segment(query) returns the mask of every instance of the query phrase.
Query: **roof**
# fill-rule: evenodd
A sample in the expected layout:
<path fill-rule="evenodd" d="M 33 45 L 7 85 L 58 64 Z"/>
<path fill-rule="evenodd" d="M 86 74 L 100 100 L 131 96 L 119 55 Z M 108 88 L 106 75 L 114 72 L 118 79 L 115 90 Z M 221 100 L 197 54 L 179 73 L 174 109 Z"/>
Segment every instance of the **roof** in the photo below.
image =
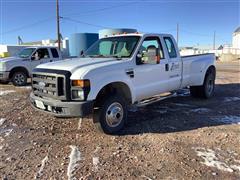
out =
<path fill-rule="evenodd" d="M 240 27 L 239 27 L 233 32 L 236 33 L 240 33 Z"/>
<path fill-rule="evenodd" d="M 160 34 L 154 33 L 156 34 L 150 33 L 125 33 L 127 34 L 123 33 L 122 34 L 118 34 L 114 35 L 115 34 L 111 35 L 107 35 L 106 37 L 115 37 L 130 36 L 138 36 L 142 37 L 149 36 L 168 36 L 171 34 Z"/>

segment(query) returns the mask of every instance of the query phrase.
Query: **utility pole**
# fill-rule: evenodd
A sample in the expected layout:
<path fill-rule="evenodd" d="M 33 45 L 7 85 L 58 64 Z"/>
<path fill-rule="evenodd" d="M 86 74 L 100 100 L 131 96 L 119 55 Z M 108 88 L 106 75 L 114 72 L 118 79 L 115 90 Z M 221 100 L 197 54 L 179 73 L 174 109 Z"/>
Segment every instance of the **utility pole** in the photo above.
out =
<path fill-rule="evenodd" d="M 57 35 L 58 49 L 61 50 L 60 41 L 61 43 L 60 34 L 60 30 L 59 17 L 60 19 L 59 14 L 59 0 L 56 0 L 56 16 L 57 20 L 56 18 L 57 22 Z"/>
<path fill-rule="evenodd" d="M 215 50 L 215 46 L 216 36 L 216 31 L 214 31 L 213 44 L 213 50 Z"/>
<path fill-rule="evenodd" d="M 176 33 L 177 40 L 177 44 L 178 46 L 179 38 L 179 24 L 177 22 L 177 35 Z"/>

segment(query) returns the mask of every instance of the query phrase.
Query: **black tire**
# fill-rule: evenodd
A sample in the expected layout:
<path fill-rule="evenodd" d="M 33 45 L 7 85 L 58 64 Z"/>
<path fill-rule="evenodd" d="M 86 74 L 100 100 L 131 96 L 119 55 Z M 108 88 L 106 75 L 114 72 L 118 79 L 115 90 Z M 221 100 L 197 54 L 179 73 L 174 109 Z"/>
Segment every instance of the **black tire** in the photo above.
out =
<path fill-rule="evenodd" d="M 197 97 L 195 98 L 199 97 L 199 92 L 198 94 L 199 89 L 198 91 L 199 87 L 200 86 L 191 86 L 190 89 L 190 93 L 192 97 Z"/>
<path fill-rule="evenodd" d="M 12 82 L 14 86 L 25 86 L 27 83 L 27 74 L 25 72 L 17 71 L 19 72 L 15 72 L 12 77 Z"/>
<path fill-rule="evenodd" d="M 103 132 L 107 134 L 115 134 L 121 130 L 124 126 L 127 119 L 127 104 L 123 98 L 121 96 L 117 95 L 112 95 L 108 97 L 102 102 L 102 105 L 96 110 L 94 110 L 93 117 L 94 118 L 93 120 L 95 125 L 100 132 Z"/>
<path fill-rule="evenodd" d="M 203 98 L 207 99 L 212 97 L 214 92 L 215 86 L 215 71 L 210 69 L 206 74 L 203 85 L 201 86 L 191 86 L 190 88 L 190 92 L 193 97 L 202 98 Z"/>

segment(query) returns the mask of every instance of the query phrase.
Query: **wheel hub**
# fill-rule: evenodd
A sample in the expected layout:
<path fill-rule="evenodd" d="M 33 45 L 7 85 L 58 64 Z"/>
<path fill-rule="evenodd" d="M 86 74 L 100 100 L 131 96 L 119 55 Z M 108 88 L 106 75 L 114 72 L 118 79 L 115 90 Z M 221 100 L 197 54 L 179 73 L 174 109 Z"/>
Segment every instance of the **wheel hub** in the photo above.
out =
<path fill-rule="evenodd" d="M 115 102 L 111 104 L 108 108 L 106 112 L 106 121 L 108 125 L 108 126 L 113 127 L 114 127 L 118 126 L 121 122 L 123 118 L 123 108 L 121 104 L 117 102 Z"/>
<path fill-rule="evenodd" d="M 22 84 L 24 81 L 24 76 L 21 74 L 16 74 L 14 78 L 14 81 L 18 84 Z"/>

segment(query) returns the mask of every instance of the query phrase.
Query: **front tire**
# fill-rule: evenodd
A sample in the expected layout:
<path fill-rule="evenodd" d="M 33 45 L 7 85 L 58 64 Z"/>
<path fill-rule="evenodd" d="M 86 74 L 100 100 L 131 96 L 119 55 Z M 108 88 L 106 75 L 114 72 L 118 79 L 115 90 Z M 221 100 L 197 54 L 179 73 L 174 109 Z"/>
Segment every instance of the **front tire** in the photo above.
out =
<path fill-rule="evenodd" d="M 23 72 L 22 72 L 18 71 L 20 72 L 15 72 L 12 77 L 12 82 L 14 86 L 25 86 L 27 83 L 27 74 Z"/>
<path fill-rule="evenodd" d="M 121 130 L 123 128 L 127 118 L 127 105 L 125 101 L 121 96 L 117 95 L 113 96 L 107 97 L 97 111 L 95 111 L 94 116 L 95 119 L 94 122 L 97 128 L 102 132 L 102 131 L 107 134 L 115 134 Z"/>

